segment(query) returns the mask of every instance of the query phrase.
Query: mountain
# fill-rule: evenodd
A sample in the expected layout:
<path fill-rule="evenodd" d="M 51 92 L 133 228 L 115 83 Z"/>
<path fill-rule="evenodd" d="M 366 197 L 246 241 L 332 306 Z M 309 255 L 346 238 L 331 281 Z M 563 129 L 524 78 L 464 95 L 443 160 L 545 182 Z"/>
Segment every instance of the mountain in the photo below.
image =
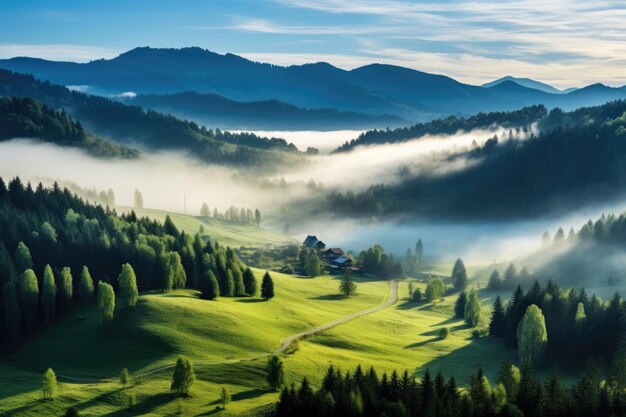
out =
<path fill-rule="evenodd" d="M 495 86 L 504 82 L 511 81 L 520 85 L 524 87 L 541 91 L 552 94 L 561 94 L 564 92 L 548 84 L 537 81 L 532 79 L 526 78 L 521 78 L 509 76 L 506 76 L 485 84 L 481 86 L 487 88 Z"/>
<path fill-rule="evenodd" d="M 406 120 L 396 116 L 388 115 L 372 115 L 348 111 L 340 111 L 333 109 L 306 109 L 276 100 L 248 102 L 235 101 L 215 94 L 200 94 L 193 92 L 186 92 L 174 94 L 147 94 L 123 99 L 123 102 L 171 114 L 178 117 L 188 118 L 205 125 L 218 127 L 224 129 L 251 130 L 314 130 L 369 129 L 383 127 L 396 127 L 408 124 Z"/>
<path fill-rule="evenodd" d="M 509 79 L 488 88 L 461 83 L 449 77 L 391 65 L 373 64 L 350 70 L 343 70 L 326 63 L 317 63 L 284 67 L 251 61 L 233 54 L 222 55 L 198 48 L 158 49 L 144 47 L 134 49 L 109 60 L 98 60 L 86 63 L 55 62 L 32 58 L 16 58 L 0 60 L 0 68 L 31 74 L 38 78 L 69 86 L 85 86 L 100 94 L 118 95 L 125 92 L 141 94 L 174 94 L 191 91 L 201 94 L 216 94 L 235 101 L 266 101 L 275 100 L 310 109 L 332 109 L 379 115 L 387 114 L 413 121 L 425 121 L 448 115 L 468 115 L 483 111 L 515 110 L 525 106 L 539 104 L 571 110 L 581 106 L 595 105 L 626 96 L 626 90 L 606 88 L 588 96 L 575 94 L 578 90 L 568 94 L 554 94 L 537 89 L 537 83 L 530 84 L 535 88 L 529 88 Z M 522 87 L 512 92 L 509 82 Z"/>
<path fill-rule="evenodd" d="M 183 120 L 151 110 L 145 110 L 137 106 L 131 106 L 102 97 L 71 91 L 65 87 L 37 80 L 31 75 L 18 74 L 0 69 L 0 97 L 26 97 L 35 99 L 57 111 L 65 111 L 89 130 L 99 135 L 108 137 L 120 143 L 138 145 L 149 149 L 186 151 L 207 162 L 270 167 L 279 162 L 296 159 L 299 153 L 295 146 L 279 138 L 264 138 L 248 133 L 234 134 L 200 127 L 195 123 Z"/>

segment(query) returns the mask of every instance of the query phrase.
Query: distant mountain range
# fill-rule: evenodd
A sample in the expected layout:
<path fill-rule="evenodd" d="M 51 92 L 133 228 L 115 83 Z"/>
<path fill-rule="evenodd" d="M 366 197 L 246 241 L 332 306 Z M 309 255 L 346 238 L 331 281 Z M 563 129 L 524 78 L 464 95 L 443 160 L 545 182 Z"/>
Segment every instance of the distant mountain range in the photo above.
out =
<path fill-rule="evenodd" d="M 374 115 L 349 111 L 341 111 L 333 109 L 306 109 L 276 100 L 245 102 L 231 100 L 217 94 L 201 94 L 194 92 L 185 92 L 173 94 L 143 94 L 132 97 L 122 96 L 121 101 L 146 108 L 168 113 L 178 117 L 190 118 L 201 124 L 218 127 L 223 129 L 252 130 L 319 130 L 370 129 L 383 126 L 388 127 L 397 127 L 409 124 L 407 120 L 397 116 L 389 115 Z"/>
<path fill-rule="evenodd" d="M 192 91 L 203 95 L 214 94 L 236 101 L 269 101 L 274 100 L 309 109 L 328 109 L 377 115 L 391 115 L 411 121 L 423 121 L 449 115 L 468 115 L 483 111 L 513 110 L 536 104 L 570 110 L 583 106 L 599 105 L 612 100 L 626 98 L 626 88 L 613 88 L 597 84 L 566 93 L 532 80 L 512 78 L 497 81 L 486 86 L 475 86 L 461 83 L 451 78 L 391 65 L 373 64 L 350 70 L 343 70 L 326 63 L 317 63 L 285 67 L 251 61 L 233 54 L 222 55 L 198 48 L 160 49 L 143 47 L 134 49 L 109 60 L 98 60 L 87 63 L 57 62 L 25 57 L 0 60 L 0 67 L 18 72 L 32 74 L 38 78 L 69 86 L 86 86 L 103 94 L 119 95 L 124 92 L 133 92 L 140 95 L 173 95 L 170 99 L 160 98 L 159 103 L 180 115 L 189 114 L 189 104 L 181 104 L 179 93 Z M 211 106 L 200 103 L 195 117 L 209 118 L 215 111 Z"/>
<path fill-rule="evenodd" d="M 537 81 L 532 79 L 526 78 L 521 78 L 509 76 L 506 76 L 493 81 L 482 85 L 483 87 L 487 88 L 492 87 L 507 81 L 512 81 L 524 87 L 541 91 L 552 94 L 561 94 L 565 92 L 558 89 L 548 84 Z M 569 92 L 576 90 L 576 88 L 573 88 L 566 91 Z"/>

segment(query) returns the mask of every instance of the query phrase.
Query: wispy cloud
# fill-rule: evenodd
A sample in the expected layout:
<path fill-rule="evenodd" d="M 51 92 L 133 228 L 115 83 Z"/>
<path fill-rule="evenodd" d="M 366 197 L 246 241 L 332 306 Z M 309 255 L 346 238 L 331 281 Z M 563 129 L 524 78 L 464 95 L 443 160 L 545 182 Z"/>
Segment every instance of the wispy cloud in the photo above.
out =
<path fill-rule="evenodd" d="M 0 58 L 8 58 L 24 56 L 55 60 L 78 62 L 87 62 L 95 59 L 106 58 L 111 58 L 117 56 L 121 51 L 117 50 L 92 46 L 65 44 L 37 44 L 39 45 L 30 44 L 0 43 Z"/>

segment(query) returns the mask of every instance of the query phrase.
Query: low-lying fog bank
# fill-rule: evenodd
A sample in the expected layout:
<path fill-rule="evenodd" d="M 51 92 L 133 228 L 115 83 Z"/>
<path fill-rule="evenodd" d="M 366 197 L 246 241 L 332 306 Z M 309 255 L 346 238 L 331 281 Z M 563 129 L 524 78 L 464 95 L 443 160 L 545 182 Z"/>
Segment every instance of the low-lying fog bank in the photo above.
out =
<path fill-rule="evenodd" d="M 250 132 L 262 137 L 274 138 L 282 138 L 294 144 L 300 150 L 305 152 L 308 147 L 317 148 L 323 154 L 327 154 L 334 150 L 347 141 L 357 138 L 364 130 L 338 130 L 336 131 L 254 131 Z M 239 133 L 244 131 L 231 131 L 234 133 Z"/>

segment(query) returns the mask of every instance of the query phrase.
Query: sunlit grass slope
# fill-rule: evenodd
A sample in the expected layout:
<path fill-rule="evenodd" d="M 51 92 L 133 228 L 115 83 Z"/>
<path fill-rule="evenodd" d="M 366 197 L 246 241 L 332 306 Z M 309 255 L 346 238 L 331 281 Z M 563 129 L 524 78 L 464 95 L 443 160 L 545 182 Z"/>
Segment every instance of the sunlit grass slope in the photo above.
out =
<path fill-rule="evenodd" d="M 241 224 L 233 223 L 218 219 L 198 217 L 152 209 L 134 209 L 137 215 L 141 217 L 145 216 L 163 222 L 168 214 L 179 229 L 189 233 L 194 234 L 198 232 L 201 225 L 204 227 L 204 234 L 224 245 L 235 247 L 260 247 L 269 244 L 281 245 L 293 241 L 288 236 L 270 231 L 258 226 L 249 224 Z M 120 213 L 125 212 L 129 212 L 133 208 L 119 206 L 117 208 Z"/>

